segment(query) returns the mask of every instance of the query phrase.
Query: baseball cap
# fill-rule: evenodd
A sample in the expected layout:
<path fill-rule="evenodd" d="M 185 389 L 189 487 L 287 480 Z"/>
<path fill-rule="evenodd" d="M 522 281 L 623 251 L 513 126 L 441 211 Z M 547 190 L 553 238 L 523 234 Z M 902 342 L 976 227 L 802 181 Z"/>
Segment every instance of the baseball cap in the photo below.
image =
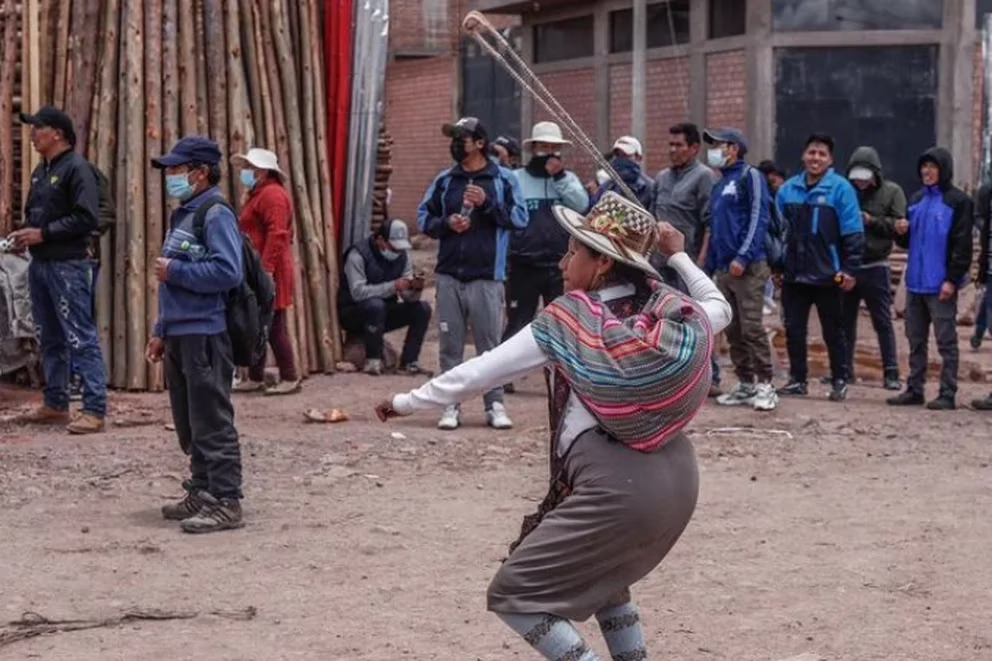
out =
<path fill-rule="evenodd" d="M 856 181 L 872 181 L 874 177 L 873 171 L 869 168 L 861 166 L 854 166 L 848 174 L 848 179 Z"/>
<path fill-rule="evenodd" d="M 494 140 L 492 144 L 502 146 L 510 156 L 520 156 L 521 152 L 519 143 L 515 139 L 501 135 Z"/>
<path fill-rule="evenodd" d="M 613 146 L 614 151 L 620 151 L 628 156 L 642 156 L 643 154 L 642 146 L 640 142 L 637 138 L 630 136 L 622 136 L 616 140 Z"/>
<path fill-rule="evenodd" d="M 216 142 L 201 136 L 189 136 L 181 139 L 174 145 L 168 154 L 152 159 L 151 163 L 155 168 L 162 169 L 192 163 L 201 163 L 209 165 L 214 165 L 219 163 L 221 159 L 221 152 Z"/>
<path fill-rule="evenodd" d="M 393 219 L 390 221 L 381 225 L 379 234 L 396 250 L 408 250 L 412 249 L 412 245 L 409 240 L 409 233 L 407 225 L 402 219 Z"/>
<path fill-rule="evenodd" d="M 76 137 L 72 121 L 68 114 L 52 106 L 43 106 L 35 114 L 21 113 L 19 116 L 22 123 L 34 126 L 45 127 L 50 127 L 61 131 L 70 145 L 74 147 L 76 143 Z"/>
<path fill-rule="evenodd" d="M 739 156 L 744 156 L 747 152 L 747 144 L 742 132 L 733 128 L 718 128 L 714 129 L 705 129 L 703 133 L 703 139 L 707 144 L 728 143 L 737 145 L 739 149 Z"/>
<path fill-rule="evenodd" d="M 442 134 L 450 138 L 460 138 L 470 136 L 475 139 L 480 139 L 484 140 L 488 139 L 488 135 L 484 126 L 478 118 L 474 117 L 462 117 L 457 122 L 444 124 L 442 127 Z"/>

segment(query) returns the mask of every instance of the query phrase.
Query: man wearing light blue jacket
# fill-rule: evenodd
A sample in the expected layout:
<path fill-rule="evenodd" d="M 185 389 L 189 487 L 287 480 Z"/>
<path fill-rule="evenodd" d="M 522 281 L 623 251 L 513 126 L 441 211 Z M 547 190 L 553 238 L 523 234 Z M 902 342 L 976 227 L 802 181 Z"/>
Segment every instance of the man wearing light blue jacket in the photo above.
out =
<path fill-rule="evenodd" d="M 571 143 L 563 138 L 560 127 L 552 122 L 539 122 L 533 128 L 532 137 L 524 141 L 524 148 L 531 156 L 525 166 L 515 171 L 529 215 L 529 221 L 526 228 L 516 230 L 512 235 L 507 290 L 507 324 L 503 337 L 504 342 L 532 321 L 537 311 L 539 301 L 546 305 L 563 293 L 563 282 L 559 263 L 568 249 L 568 235 L 553 216 L 552 206 L 561 205 L 583 214 L 589 206 L 589 197 L 579 178 L 563 165 L 561 149 Z"/>

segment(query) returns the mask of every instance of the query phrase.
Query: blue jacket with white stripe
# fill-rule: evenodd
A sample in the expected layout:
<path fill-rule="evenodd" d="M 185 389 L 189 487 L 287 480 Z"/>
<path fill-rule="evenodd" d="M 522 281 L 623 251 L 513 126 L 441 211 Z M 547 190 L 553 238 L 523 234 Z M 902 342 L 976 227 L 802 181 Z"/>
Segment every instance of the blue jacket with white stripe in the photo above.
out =
<path fill-rule="evenodd" d="M 507 258 L 512 230 L 527 228 L 529 218 L 518 180 L 513 172 L 488 160 L 485 168 L 476 172 L 467 172 L 459 164 L 441 172 L 430 185 L 418 209 L 418 229 L 429 236 L 440 240 L 436 272 L 451 276 L 463 282 L 478 280 L 505 280 Z M 465 189 L 471 183 L 485 190 L 486 200 L 483 206 L 472 210 L 469 229 L 460 234 L 451 230 L 448 221 L 451 215 L 460 213 Z"/>
<path fill-rule="evenodd" d="M 744 266 L 766 259 L 765 241 L 769 223 L 770 195 L 764 178 L 756 168 L 751 168 L 743 161 L 737 161 L 731 166 L 721 169 L 721 178 L 714 186 L 710 195 L 709 206 L 705 216 L 711 235 L 706 264 L 708 272 L 727 271 L 734 260 Z"/>
<path fill-rule="evenodd" d="M 792 283 L 823 285 L 833 285 L 835 276 L 839 273 L 854 274 L 860 267 L 865 244 L 863 220 L 856 192 L 851 184 L 831 168 L 812 187 L 808 186 L 805 172 L 801 172 L 784 183 L 777 193 L 776 203 L 785 223 L 785 258 L 784 281 Z"/>

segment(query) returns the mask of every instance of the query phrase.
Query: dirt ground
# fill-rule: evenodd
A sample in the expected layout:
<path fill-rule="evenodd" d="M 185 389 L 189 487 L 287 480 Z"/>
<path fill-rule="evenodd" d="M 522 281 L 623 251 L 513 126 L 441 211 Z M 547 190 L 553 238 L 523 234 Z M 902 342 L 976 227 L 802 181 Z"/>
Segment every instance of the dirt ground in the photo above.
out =
<path fill-rule="evenodd" d="M 537 660 L 534 653 L 485 609 L 485 588 L 521 522 L 544 493 L 547 428 L 542 376 L 530 376 L 506 402 L 517 426 L 510 433 L 484 428 L 481 401 L 467 403 L 463 429 L 439 433 L 434 414 L 407 418 L 388 426 L 375 422 L 370 406 L 389 393 L 416 385 L 410 378 L 341 374 L 310 378 L 301 394 L 287 398 L 247 397 L 236 402 L 245 463 L 246 529 L 203 537 L 185 535 L 159 517 L 157 508 L 179 494 L 185 462 L 170 431 L 165 394 L 114 395 L 109 433 L 82 439 L 0 425 L 0 660 L 209 660 L 474 661 Z M 946 661 L 992 659 L 992 594 L 989 416 L 968 410 L 945 413 L 890 409 L 868 369 L 846 404 L 830 404 L 819 384 L 807 400 L 785 400 L 778 411 L 765 415 L 707 405 L 691 427 L 702 476 L 699 508 L 683 539 L 661 567 L 635 588 L 654 660 L 775 661 L 808 652 L 833 660 Z M 193 615 L 190 619 L 147 621 L 41 636 L 4 645 L 7 624 L 29 611 L 51 619 L 102 620 L 134 610 Z M 353 420 L 333 427 L 304 424 L 301 413 L 310 407 L 344 409 Z M 37 394 L 4 388 L 0 393 L 0 418 L 27 407 Z M 985 394 L 986 385 L 964 383 L 960 402 Z M 608 658 L 595 626 L 581 625 L 592 645 Z M 961 356 L 976 365 L 992 364 L 992 350 Z M 436 365 L 436 346 L 430 342 L 424 363 Z M 254 608 L 250 621 L 231 616 Z"/>

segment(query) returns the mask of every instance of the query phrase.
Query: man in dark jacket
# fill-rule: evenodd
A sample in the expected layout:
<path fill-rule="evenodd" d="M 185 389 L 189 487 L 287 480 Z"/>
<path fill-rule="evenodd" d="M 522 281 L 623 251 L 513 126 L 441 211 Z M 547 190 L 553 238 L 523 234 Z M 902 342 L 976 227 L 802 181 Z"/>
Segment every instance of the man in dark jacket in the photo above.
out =
<path fill-rule="evenodd" d="M 641 205 L 647 210 L 651 209 L 654 196 L 654 182 L 645 175 L 642 169 L 643 151 L 640 141 L 632 136 L 622 136 L 616 140 L 613 146 L 610 163 L 623 182 L 634 194 Z M 600 186 L 590 199 L 590 205 L 595 205 L 605 192 L 610 191 L 623 195 L 622 191 L 616 182 L 609 180 Z"/>
<path fill-rule="evenodd" d="M 171 216 L 160 258 L 155 259 L 154 272 L 159 282 L 158 316 L 145 352 L 149 362 L 163 362 L 175 430 L 181 447 L 190 458 L 190 478 L 184 482 L 186 497 L 161 509 L 164 519 L 179 521 L 183 532 L 206 533 L 242 527 L 242 466 L 239 437 L 235 426 L 231 392 L 235 364 L 226 315 L 227 292 L 244 281 L 242 241 L 238 220 L 219 189 L 221 152 L 215 142 L 200 136 L 187 136 L 176 143 L 169 154 L 152 159 L 153 168 L 164 170 L 166 195 L 180 203 Z M 198 231 L 198 216 L 202 221 L 202 229 Z"/>
<path fill-rule="evenodd" d="M 344 271 L 338 298 L 339 314 L 342 326 L 349 334 L 364 338 L 366 360 L 363 372 L 377 376 L 383 373 L 384 333 L 408 327 L 399 365 L 401 372 L 412 375 L 420 374 L 419 357 L 432 313 L 429 303 L 419 300 L 424 287 L 424 277 L 415 275 L 409 252 L 411 248 L 406 223 L 397 218 L 383 224 L 375 235 L 350 247 L 344 257 Z"/>
<path fill-rule="evenodd" d="M 900 186 L 883 178 L 880 159 L 874 147 L 864 146 L 855 150 L 849 162 L 847 176 L 857 190 L 865 231 L 865 244 L 861 266 L 855 274 L 856 283 L 854 288 L 843 295 L 844 328 L 849 358 L 849 370 L 853 379 L 853 360 L 856 346 L 860 304 L 863 299 L 871 316 L 873 326 L 878 338 L 884 373 L 884 386 L 888 391 L 901 389 L 891 311 L 891 280 L 888 260 L 896 234 L 895 223 L 906 216 L 906 198 Z"/>
<path fill-rule="evenodd" d="M 778 392 L 784 395 L 804 395 L 808 394 L 807 333 L 810 309 L 816 306 L 824 341 L 827 347 L 832 378 L 831 402 L 846 400 L 849 379 L 847 346 L 842 321 L 841 293 L 852 290 L 856 283 L 854 275 L 860 269 L 864 245 L 863 219 L 855 190 L 847 180 L 832 169 L 834 144 L 831 136 L 813 133 L 806 141 L 802 158 L 804 170 L 784 183 L 776 197 L 776 203 L 786 226 L 786 237 L 782 297 L 786 321 L 786 336 L 790 365 L 790 382 Z"/>
<path fill-rule="evenodd" d="M 518 181 L 513 172 L 494 163 L 488 157 L 489 143 L 485 127 L 475 117 L 463 117 L 455 123 L 442 126 L 442 133 L 451 140 L 450 151 L 455 164 L 438 175 L 429 187 L 418 209 L 418 227 L 424 233 L 439 240 L 436 274 L 436 302 L 440 333 L 440 366 L 442 371 L 450 370 L 463 362 L 466 334 L 471 326 L 476 352 L 480 354 L 499 345 L 503 318 L 504 285 L 511 232 L 527 228 L 528 216 Z M 513 427 L 503 404 L 503 388 L 498 386 L 484 395 L 487 423 L 498 430 Z M 461 424 L 458 405 L 445 409 L 438 424 L 439 429 L 455 429 Z"/>
<path fill-rule="evenodd" d="M 980 349 L 988 329 L 988 308 L 992 302 L 992 290 L 988 286 L 988 274 L 984 268 L 987 262 L 983 260 L 979 262 L 978 280 L 980 286 L 984 287 L 984 295 L 979 304 L 975 321 L 974 332 L 970 340 L 970 344 L 974 350 Z M 992 186 L 988 181 L 980 185 L 974 195 L 974 228 L 981 237 L 985 237 L 988 229 L 990 216 L 992 216 Z M 983 251 L 988 250 L 988 242 L 987 238 L 982 238 L 980 246 Z"/>
<path fill-rule="evenodd" d="M 21 114 L 21 121 L 32 126 L 32 143 L 44 160 L 32 173 L 32 183 L 25 207 L 25 227 L 11 234 L 16 249 L 30 248 L 32 258 L 29 273 L 33 318 L 39 334 L 45 380 L 44 405 L 17 420 L 26 424 L 67 423 L 69 433 L 84 434 L 100 432 L 105 428 L 106 402 L 106 369 L 93 316 L 92 300 L 93 268 L 88 252 L 92 234 L 98 230 L 99 191 L 92 166 L 73 150 L 76 140 L 72 121 L 64 112 L 51 107 L 43 107 L 35 115 Z M 83 389 L 82 415 L 69 422 L 69 391 L 70 365 L 74 365 L 81 377 Z"/>
<path fill-rule="evenodd" d="M 934 146 L 919 158 L 918 167 L 923 188 L 910 199 L 908 218 L 895 222 L 896 243 L 908 250 L 905 280 L 907 295 L 905 318 L 905 328 L 910 347 L 910 372 L 905 392 L 886 401 L 892 406 L 923 405 L 928 356 L 929 329 L 932 323 L 942 361 L 939 396 L 926 405 L 930 410 L 951 410 L 955 408 L 959 354 L 956 324 L 958 289 L 966 281 L 972 258 L 973 203 L 968 196 L 953 185 L 953 159 L 948 150 Z"/>
<path fill-rule="evenodd" d="M 778 406 L 778 398 L 772 382 L 773 372 L 771 349 L 763 325 L 763 291 L 770 274 L 764 242 L 768 231 L 770 197 L 764 178 L 759 171 L 746 163 L 747 144 L 741 131 L 730 128 L 704 130 L 703 138 L 710 147 L 707 152 L 708 165 L 720 171 L 721 178 L 714 186 L 710 196 L 707 214 L 710 236 L 707 257 L 707 271 L 715 273 L 717 285 L 733 309 L 733 319 L 727 330 L 731 356 L 739 382 L 733 389 L 717 398 L 717 403 L 726 406 L 750 406 L 759 411 L 772 411 Z"/>

